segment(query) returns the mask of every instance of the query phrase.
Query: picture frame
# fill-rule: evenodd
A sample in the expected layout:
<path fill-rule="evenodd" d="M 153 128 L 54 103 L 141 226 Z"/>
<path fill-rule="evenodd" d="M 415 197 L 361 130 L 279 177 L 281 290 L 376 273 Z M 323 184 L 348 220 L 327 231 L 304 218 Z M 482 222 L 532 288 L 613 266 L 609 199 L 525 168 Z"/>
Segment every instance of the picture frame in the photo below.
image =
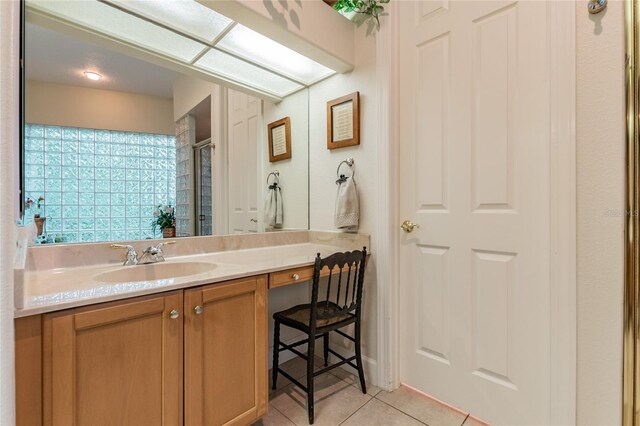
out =
<path fill-rule="evenodd" d="M 292 158 L 291 143 L 291 130 L 290 117 L 286 117 L 268 124 L 268 136 L 269 162 L 275 162 Z"/>
<path fill-rule="evenodd" d="M 336 149 L 360 144 L 360 119 L 359 92 L 358 91 L 327 102 L 327 149 Z"/>

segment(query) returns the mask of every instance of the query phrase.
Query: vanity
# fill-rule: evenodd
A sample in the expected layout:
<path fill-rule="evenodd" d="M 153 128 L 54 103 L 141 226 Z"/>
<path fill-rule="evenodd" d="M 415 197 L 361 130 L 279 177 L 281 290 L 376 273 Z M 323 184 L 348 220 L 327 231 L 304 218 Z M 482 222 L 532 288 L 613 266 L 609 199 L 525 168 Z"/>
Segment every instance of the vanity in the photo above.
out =
<path fill-rule="evenodd" d="M 273 41 L 259 32 L 280 25 L 266 21 L 254 29 L 253 12 L 241 10 L 230 17 L 218 9 L 224 2 L 108 2 L 92 0 L 65 5 L 39 0 L 24 1 L 24 100 L 22 158 L 23 225 L 40 224 L 30 241 L 40 245 L 19 251 L 16 273 L 15 327 L 17 420 L 19 425 L 250 425 L 265 415 L 268 409 L 269 328 L 273 311 L 309 301 L 308 286 L 316 256 L 370 247 L 368 235 L 308 230 L 313 226 L 332 228 L 333 204 L 324 202 L 313 211 L 324 222 L 312 225 L 309 188 L 318 188 L 319 194 L 336 193 L 335 166 L 357 149 L 327 157 L 312 186 L 310 179 L 310 149 L 326 149 L 323 138 L 312 147 L 309 128 L 325 120 L 310 118 L 311 108 L 324 107 L 331 94 L 320 91 L 312 102 L 309 87 L 353 66 L 324 51 L 320 58 L 308 58 L 280 43 L 317 48 L 295 34 Z M 321 3 L 317 6 L 328 13 L 325 21 L 351 35 L 353 26 Z M 135 265 L 134 257 L 156 259 L 160 247 L 166 260 L 147 265 Z M 175 244 L 158 246 L 173 239 Z M 277 143 L 266 143 L 275 135 Z"/>
<path fill-rule="evenodd" d="M 179 425 L 183 424 L 234 425 L 251 424 L 266 414 L 268 407 L 268 290 L 304 282 L 312 278 L 314 258 L 319 251 L 324 257 L 332 252 L 359 249 L 369 244 L 368 235 L 312 231 L 295 231 L 250 235 L 185 238 L 165 249 L 166 261 L 150 265 L 122 266 L 123 253 L 109 249 L 109 244 L 69 245 L 29 249 L 24 277 L 24 307 L 16 311 L 16 385 L 18 425 L 128 424 Z"/>

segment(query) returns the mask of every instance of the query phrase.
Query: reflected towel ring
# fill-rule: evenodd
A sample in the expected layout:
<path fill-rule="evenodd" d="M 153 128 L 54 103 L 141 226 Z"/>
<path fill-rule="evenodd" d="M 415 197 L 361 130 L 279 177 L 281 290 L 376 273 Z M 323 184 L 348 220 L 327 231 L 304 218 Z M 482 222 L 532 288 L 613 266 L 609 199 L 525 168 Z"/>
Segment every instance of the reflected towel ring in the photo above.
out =
<path fill-rule="evenodd" d="M 279 172 L 280 171 L 276 170 L 275 171 L 268 174 L 267 179 L 267 185 L 271 185 L 269 181 L 270 176 L 274 176 L 274 180 L 272 184 L 279 185 Z"/>
<path fill-rule="evenodd" d="M 350 157 L 340 162 L 337 168 L 337 175 L 338 179 L 336 182 L 336 184 L 344 183 L 349 177 L 354 177 L 355 175 L 354 163 L 354 159 Z M 345 174 L 340 174 L 340 169 L 343 164 L 347 164 L 350 167 L 351 171 L 351 175 L 349 176 L 343 175 Z"/>

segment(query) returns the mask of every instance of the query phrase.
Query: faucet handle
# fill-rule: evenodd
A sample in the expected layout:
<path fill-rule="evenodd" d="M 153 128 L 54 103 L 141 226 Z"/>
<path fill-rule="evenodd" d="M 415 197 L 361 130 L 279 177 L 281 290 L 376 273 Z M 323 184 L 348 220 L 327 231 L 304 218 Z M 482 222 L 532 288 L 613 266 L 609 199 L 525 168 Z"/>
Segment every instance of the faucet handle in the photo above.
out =
<path fill-rule="evenodd" d="M 116 249 L 126 249 L 127 251 L 125 260 L 123 264 L 124 266 L 131 265 L 138 265 L 138 260 L 137 253 L 134 247 L 130 245 L 116 244 L 111 244 L 110 247 Z"/>
<path fill-rule="evenodd" d="M 127 249 L 129 250 L 134 248 L 130 245 L 120 244 L 115 244 L 115 243 L 110 245 L 110 248 L 122 248 Z"/>
<path fill-rule="evenodd" d="M 161 262 L 165 260 L 164 258 L 164 254 L 162 249 L 165 245 L 174 244 L 177 242 L 175 241 L 168 241 L 166 242 L 161 242 L 155 245 L 150 246 L 145 249 L 141 258 L 143 260 L 149 257 L 152 259 L 152 262 L 147 262 L 150 263 Z"/>
<path fill-rule="evenodd" d="M 158 251 L 159 253 L 163 253 L 161 249 L 166 245 L 176 244 L 176 241 L 167 241 L 165 242 L 161 242 L 155 245 L 148 248 L 148 250 L 152 250 L 151 249 Z"/>
<path fill-rule="evenodd" d="M 156 245 L 156 247 L 161 247 L 165 245 L 177 244 L 176 243 L 176 241 L 174 240 L 171 241 L 161 242 Z"/>

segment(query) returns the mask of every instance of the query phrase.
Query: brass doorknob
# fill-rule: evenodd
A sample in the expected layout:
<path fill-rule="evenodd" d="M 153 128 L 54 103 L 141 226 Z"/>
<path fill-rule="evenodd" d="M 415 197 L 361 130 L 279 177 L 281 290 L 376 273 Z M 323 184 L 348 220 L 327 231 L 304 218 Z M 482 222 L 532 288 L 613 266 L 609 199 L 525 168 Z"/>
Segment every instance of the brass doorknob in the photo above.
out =
<path fill-rule="evenodd" d="M 407 233 L 413 232 L 414 228 L 420 228 L 420 225 L 409 220 L 405 220 L 401 225 L 401 229 Z"/>

